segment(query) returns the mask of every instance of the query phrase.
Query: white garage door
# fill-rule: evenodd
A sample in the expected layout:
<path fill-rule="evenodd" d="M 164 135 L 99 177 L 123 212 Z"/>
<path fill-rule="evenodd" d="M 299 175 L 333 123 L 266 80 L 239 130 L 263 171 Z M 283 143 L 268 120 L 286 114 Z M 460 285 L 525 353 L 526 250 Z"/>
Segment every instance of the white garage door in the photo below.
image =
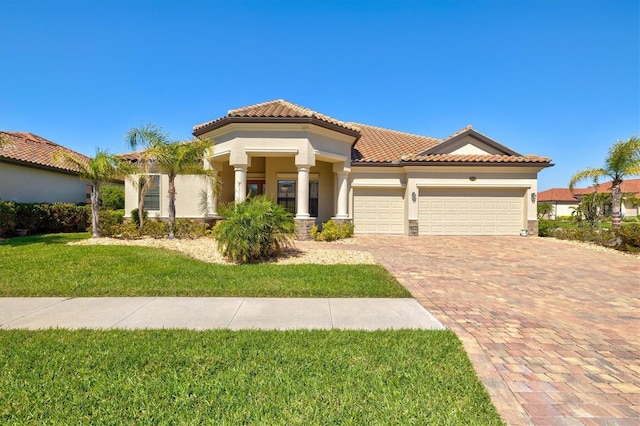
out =
<path fill-rule="evenodd" d="M 404 211 L 403 189 L 354 189 L 354 232 L 358 234 L 403 234 Z"/>
<path fill-rule="evenodd" d="M 419 235 L 518 235 L 523 226 L 523 203 L 524 189 L 455 189 L 424 189 L 420 191 L 419 210 Z"/>

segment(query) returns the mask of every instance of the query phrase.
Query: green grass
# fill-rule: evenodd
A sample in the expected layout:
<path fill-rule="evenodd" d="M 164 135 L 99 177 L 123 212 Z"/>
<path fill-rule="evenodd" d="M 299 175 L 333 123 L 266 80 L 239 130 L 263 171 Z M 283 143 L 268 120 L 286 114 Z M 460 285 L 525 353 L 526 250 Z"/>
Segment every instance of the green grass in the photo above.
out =
<path fill-rule="evenodd" d="M 409 330 L 368 332 L 360 331 L 228 331 L 145 330 L 137 331 L 46 330 L 42 331 L 0 330 L 0 424 L 172 424 L 385 425 L 491 425 L 502 424 L 482 385 L 478 380 L 454 332 Z"/>
<path fill-rule="evenodd" d="M 287 265 L 263 264 L 242 266 L 209 264 L 172 251 L 142 247 L 116 246 L 70 246 L 63 243 L 85 238 L 87 234 L 54 234 L 10 239 L 0 243 L 0 297 L 33 296 L 81 297 L 94 296 L 229 296 L 252 297 L 410 297 L 409 293 L 380 265 Z"/>

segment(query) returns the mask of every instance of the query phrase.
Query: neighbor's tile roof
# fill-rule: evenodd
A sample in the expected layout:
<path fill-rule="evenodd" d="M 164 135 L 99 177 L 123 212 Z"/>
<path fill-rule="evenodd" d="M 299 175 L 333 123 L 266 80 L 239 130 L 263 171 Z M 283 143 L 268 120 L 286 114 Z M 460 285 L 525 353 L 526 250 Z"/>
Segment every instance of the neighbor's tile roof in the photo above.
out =
<path fill-rule="evenodd" d="M 34 134 L 26 132 L 12 132 L 0 131 L 0 135 L 7 143 L 0 147 L 0 159 L 4 158 L 13 161 L 43 167 L 76 173 L 77 169 L 70 165 L 58 162 L 53 158 L 56 153 L 63 152 L 75 156 L 81 161 L 89 161 L 90 158 Z"/>
<path fill-rule="evenodd" d="M 542 191 L 538 194 L 538 200 L 542 202 L 549 201 L 578 201 L 578 196 L 586 194 L 590 194 L 594 192 L 594 186 L 586 188 L 574 188 L 572 191 L 567 188 L 553 188 L 548 190 Z M 622 182 L 621 187 L 621 191 L 624 193 L 632 193 L 640 197 L 640 179 L 631 179 Z M 611 182 L 608 182 L 597 185 L 597 193 L 610 193 L 611 189 Z"/>
<path fill-rule="evenodd" d="M 567 188 L 554 188 L 539 192 L 537 197 L 539 202 L 563 201 L 570 202 L 577 202 L 578 201 L 574 194 Z"/>
<path fill-rule="evenodd" d="M 427 151 L 465 132 L 473 130 L 469 125 L 443 140 L 435 138 L 402 132 L 353 122 L 344 122 L 284 100 L 279 99 L 237 109 L 229 110 L 226 116 L 198 125 L 194 127 L 194 134 L 201 134 L 236 118 L 276 119 L 281 118 L 310 118 L 331 124 L 347 130 L 357 137 L 356 142 L 353 147 L 352 160 L 353 164 L 382 164 L 389 163 L 400 164 L 404 162 L 421 163 L 512 163 L 551 164 L 549 158 L 532 155 L 521 156 L 517 155 L 422 155 Z"/>
<path fill-rule="evenodd" d="M 353 131 L 358 131 L 346 123 L 315 111 L 292 103 L 281 99 L 271 101 L 231 110 L 223 117 L 198 125 L 194 126 L 194 132 L 211 126 L 221 121 L 233 118 L 311 118 Z"/>

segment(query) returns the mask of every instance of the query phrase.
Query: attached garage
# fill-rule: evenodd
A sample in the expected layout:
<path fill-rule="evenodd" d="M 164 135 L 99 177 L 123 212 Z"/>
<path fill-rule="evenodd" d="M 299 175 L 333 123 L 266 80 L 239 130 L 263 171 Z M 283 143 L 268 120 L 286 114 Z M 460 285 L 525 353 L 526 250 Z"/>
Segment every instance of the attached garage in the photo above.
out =
<path fill-rule="evenodd" d="M 420 190 L 419 209 L 419 235 L 518 235 L 525 225 L 524 208 L 524 199 L 525 189 L 517 188 L 473 189 L 461 188 L 425 188 Z"/>
<path fill-rule="evenodd" d="M 353 217 L 354 225 L 354 232 L 358 234 L 402 234 L 404 221 L 404 189 L 364 189 L 356 188 L 354 191 Z"/>

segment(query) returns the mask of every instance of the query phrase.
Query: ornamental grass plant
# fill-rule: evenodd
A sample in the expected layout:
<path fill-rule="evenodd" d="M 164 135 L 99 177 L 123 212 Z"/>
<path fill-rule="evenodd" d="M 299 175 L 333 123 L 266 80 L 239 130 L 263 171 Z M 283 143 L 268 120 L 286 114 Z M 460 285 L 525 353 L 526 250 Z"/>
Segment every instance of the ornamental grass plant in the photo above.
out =
<path fill-rule="evenodd" d="M 224 219 L 213 228 L 213 236 L 217 239 L 219 252 L 231 261 L 241 264 L 256 263 L 273 258 L 294 245 L 292 239 L 295 234 L 295 225 L 292 214 L 268 197 L 262 196 L 250 197 L 240 203 L 223 205 L 220 212 Z"/>

